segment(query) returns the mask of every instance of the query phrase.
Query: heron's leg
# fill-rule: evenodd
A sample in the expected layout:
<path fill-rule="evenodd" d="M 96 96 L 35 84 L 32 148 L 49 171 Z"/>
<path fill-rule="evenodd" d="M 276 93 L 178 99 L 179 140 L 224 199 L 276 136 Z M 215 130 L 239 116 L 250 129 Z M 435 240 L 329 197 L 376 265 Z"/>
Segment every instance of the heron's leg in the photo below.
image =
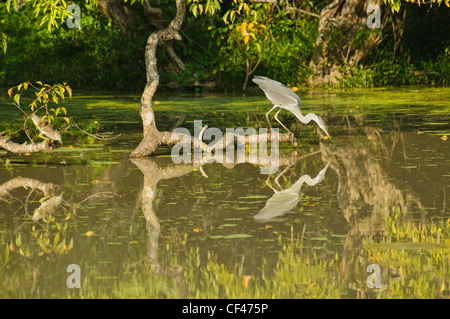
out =
<path fill-rule="evenodd" d="M 293 133 L 277 118 L 277 116 L 281 110 L 281 108 L 280 108 L 275 115 L 274 118 L 277 122 L 291 134 Z"/>
<path fill-rule="evenodd" d="M 287 165 L 286 167 L 275 179 L 276 184 L 281 188 L 279 189 L 283 189 L 279 183 L 279 178 L 284 175 L 287 170 L 293 165 L 291 164 L 292 165 Z"/>
<path fill-rule="evenodd" d="M 273 110 L 273 109 L 277 107 L 277 105 L 275 105 L 265 114 L 267 115 L 265 115 L 271 131 L 272 131 L 272 127 L 269 120 L 269 112 L 270 114 Z"/>
<path fill-rule="evenodd" d="M 274 192 L 275 193 L 279 192 L 269 184 L 269 180 L 271 176 L 272 175 L 268 175 L 268 178 L 266 180 L 266 185 L 270 187 Z"/>

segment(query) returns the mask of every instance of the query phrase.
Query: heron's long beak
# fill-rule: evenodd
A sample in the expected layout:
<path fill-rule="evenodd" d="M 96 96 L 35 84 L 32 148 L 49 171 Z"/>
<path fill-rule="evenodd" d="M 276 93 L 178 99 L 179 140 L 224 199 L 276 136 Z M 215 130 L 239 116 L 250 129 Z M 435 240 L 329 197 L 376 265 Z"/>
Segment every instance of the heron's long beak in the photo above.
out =
<path fill-rule="evenodd" d="M 327 135 L 330 140 L 331 140 L 331 137 L 327 130 L 324 128 L 323 130 L 326 135 Z"/>

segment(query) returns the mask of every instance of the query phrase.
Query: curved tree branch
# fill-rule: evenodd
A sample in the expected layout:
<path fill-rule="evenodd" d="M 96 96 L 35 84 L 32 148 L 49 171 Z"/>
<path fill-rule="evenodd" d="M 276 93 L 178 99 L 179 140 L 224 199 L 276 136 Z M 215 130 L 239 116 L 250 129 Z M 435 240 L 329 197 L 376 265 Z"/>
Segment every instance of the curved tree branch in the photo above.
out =
<path fill-rule="evenodd" d="M 8 138 L 0 136 L 0 148 L 2 148 L 14 153 L 21 154 L 29 153 L 33 153 L 43 151 L 50 153 L 53 151 L 54 147 L 53 145 L 48 142 L 50 141 L 44 140 L 43 142 L 36 144 L 21 144 L 10 141 Z"/>
<path fill-rule="evenodd" d="M 141 97 L 140 106 L 140 113 L 143 123 L 143 139 L 135 150 L 131 153 L 130 157 L 138 158 L 151 155 L 160 144 L 172 145 L 176 144 L 183 140 L 181 134 L 172 134 L 172 132 L 160 132 L 157 128 L 153 109 L 152 108 L 152 98 L 157 89 L 159 82 L 159 76 L 157 68 L 157 64 L 156 49 L 160 41 L 166 41 L 174 39 L 181 40 L 179 31 L 185 16 L 186 10 L 185 0 L 176 0 L 177 13 L 166 29 L 159 30 L 151 34 L 148 39 L 145 51 L 145 55 L 147 82 Z M 236 138 L 239 139 L 238 135 L 227 133 L 220 142 L 210 147 L 194 137 L 190 139 L 192 147 L 200 148 L 204 151 L 212 151 L 224 148 L 231 143 L 234 143 Z M 268 133 L 245 137 L 247 142 L 253 140 L 262 142 L 271 140 L 275 137 L 281 142 L 289 141 L 296 146 L 295 137 L 291 134 L 276 134 Z"/>

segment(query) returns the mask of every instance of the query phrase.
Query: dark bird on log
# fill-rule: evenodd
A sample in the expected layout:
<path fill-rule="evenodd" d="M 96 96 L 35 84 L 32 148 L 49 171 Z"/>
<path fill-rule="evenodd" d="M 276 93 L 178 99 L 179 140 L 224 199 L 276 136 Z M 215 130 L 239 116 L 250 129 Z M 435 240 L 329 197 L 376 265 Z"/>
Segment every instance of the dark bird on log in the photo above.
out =
<path fill-rule="evenodd" d="M 34 114 L 30 117 L 40 132 L 40 136 L 45 136 L 54 141 L 60 142 L 62 146 L 63 144 L 61 136 L 61 135 L 56 129 L 53 125 L 49 124 L 46 120 L 44 120 L 40 117 Z"/>

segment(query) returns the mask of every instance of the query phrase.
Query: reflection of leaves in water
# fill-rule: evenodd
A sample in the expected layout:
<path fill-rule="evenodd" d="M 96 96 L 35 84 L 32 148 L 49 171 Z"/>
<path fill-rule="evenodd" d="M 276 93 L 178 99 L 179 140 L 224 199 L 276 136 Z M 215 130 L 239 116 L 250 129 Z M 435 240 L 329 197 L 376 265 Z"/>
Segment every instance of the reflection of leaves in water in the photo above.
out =
<path fill-rule="evenodd" d="M 391 213 L 385 222 L 385 235 L 377 242 L 364 242 L 364 246 L 367 251 L 370 260 L 384 268 L 384 275 L 389 284 L 389 289 L 383 292 L 382 297 L 409 298 L 448 298 L 448 294 L 445 290 L 446 275 L 449 271 L 450 249 L 450 219 L 432 223 L 425 223 L 406 220 L 400 209 L 393 209 Z M 444 283 L 444 289 L 441 288 Z"/>

